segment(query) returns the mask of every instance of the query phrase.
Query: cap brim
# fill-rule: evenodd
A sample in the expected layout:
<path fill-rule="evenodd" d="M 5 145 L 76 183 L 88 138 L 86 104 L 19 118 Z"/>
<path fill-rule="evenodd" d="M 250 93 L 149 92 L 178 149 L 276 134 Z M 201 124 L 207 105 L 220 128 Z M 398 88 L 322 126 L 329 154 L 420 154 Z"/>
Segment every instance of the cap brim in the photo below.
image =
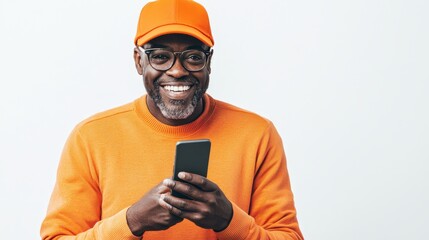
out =
<path fill-rule="evenodd" d="M 211 48 L 214 44 L 214 42 L 208 37 L 198 30 L 195 29 L 186 25 L 176 24 L 170 24 L 172 25 L 167 25 L 161 26 L 152 30 L 144 35 L 135 39 L 135 44 L 139 46 L 141 46 L 153 39 L 160 36 L 170 34 L 183 34 L 191 36 L 199 40 Z"/>

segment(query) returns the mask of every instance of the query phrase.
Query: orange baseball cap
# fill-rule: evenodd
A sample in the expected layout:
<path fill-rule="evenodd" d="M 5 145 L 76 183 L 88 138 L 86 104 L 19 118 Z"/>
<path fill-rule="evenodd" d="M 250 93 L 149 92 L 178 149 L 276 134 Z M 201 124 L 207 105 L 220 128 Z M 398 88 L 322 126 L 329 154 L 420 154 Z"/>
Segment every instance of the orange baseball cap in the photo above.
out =
<path fill-rule="evenodd" d="M 141 11 L 134 43 L 139 46 L 144 44 L 157 37 L 168 34 L 184 34 L 189 35 L 198 39 L 211 48 L 214 44 L 213 36 L 212 36 L 208 14 L 203 6 L 192 0 L 157 0 L 146 4 Z"/>

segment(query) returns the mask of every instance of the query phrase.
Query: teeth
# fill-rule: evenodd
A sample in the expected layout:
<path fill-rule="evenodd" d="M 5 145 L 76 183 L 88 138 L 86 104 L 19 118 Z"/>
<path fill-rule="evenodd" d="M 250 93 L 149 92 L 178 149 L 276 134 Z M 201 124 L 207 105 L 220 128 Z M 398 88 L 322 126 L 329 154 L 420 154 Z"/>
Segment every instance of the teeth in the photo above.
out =
<path fill-rule="evenodd" d="M 164 86 L 164 90 L 165 89 L 169 91 L 180 92 L 186 91 L 190 89 L 190 86 L 174 86 L 166 85 L 168 86 Z"/>

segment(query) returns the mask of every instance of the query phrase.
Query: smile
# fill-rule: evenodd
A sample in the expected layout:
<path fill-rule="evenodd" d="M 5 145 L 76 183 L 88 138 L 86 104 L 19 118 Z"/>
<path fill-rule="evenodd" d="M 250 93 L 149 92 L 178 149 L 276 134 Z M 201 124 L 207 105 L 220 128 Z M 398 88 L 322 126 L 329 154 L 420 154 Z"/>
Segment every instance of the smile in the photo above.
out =
<path fill-rule="evenodd" d="M 185 85 L 177 86 L 167 85 L 162 87 L 164 88 L 164 89 L 168 91 L 177 92 L 183 92 L 188 90 L 192 87 L 191 86 Z"/>

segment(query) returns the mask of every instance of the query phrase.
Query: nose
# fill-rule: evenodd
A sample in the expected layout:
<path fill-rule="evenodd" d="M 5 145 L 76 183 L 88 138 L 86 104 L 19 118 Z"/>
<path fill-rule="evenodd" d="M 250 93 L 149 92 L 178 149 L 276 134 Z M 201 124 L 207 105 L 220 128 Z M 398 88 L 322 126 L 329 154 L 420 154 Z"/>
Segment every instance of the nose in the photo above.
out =
<path fill-rule="evenodd" d="M 166 71 L 166 74 L 170 76 L 178 79 L 189 75 L 189 73 L 183 66 L 179 58 L 180 57 L 176 55 L 175 61 L 170 69 Z"/>

